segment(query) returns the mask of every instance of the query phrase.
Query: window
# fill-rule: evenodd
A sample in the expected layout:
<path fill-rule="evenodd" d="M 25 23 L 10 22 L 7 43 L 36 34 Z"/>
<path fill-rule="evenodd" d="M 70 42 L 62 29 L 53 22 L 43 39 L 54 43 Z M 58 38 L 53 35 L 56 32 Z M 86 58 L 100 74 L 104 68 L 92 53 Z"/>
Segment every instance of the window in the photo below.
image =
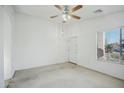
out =
<path fill-rule="evenodd" d="M 115 29 L 111 30 L 113 31 L 102 32 L 98 32 L 97 35 L 97 59 L 104 62 L 110 62 L 115 63 L 124 64 L 124 28 L 119 28 Z"/>

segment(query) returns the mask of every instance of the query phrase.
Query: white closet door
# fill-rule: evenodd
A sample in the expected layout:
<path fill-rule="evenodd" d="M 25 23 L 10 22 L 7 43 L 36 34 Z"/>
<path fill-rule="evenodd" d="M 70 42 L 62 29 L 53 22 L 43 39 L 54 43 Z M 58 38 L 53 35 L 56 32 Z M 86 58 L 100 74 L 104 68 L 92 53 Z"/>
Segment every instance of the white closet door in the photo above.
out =
<path fill-rule="evenodd" d="M 77 61 L 77 37 L 70 37 L 68 41 L 68 59 L 71 63 L 72 62 L 76 63 Z"/>
<path fill-rule="evenodd" d="M 0 7 L 0 88 L 3 87 L 4 87 L 4 74 L 3 65 L 4 67 L 3 63 L 4 65 L 3 61 L 4 63 L 3 56 L 3 10 L 1 6 Z"/>

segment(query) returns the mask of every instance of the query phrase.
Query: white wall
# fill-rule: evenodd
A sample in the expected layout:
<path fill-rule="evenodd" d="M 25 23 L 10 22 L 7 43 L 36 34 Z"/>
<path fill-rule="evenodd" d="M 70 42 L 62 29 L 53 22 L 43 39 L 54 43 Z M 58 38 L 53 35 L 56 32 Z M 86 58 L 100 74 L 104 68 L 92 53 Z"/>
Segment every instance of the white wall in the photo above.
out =
<path fill-rule="evenodd" d="M 15 65 L 14 66 L 16 70 L 25 69 L 39 66 L 43 66 L 46 65 L 59 63 L 64 62 L 66 61 L 66 57 L 64 53 L 65 53 L 65 40 L 62 40 L 61 31 L 61 25 L 50 22 L 41 18 L 36 17 L 23 14 L 17 13 L 16 16 L 16 29 L 13 36 L 13 61 Z"/>
<path fill-rule="evenodd" d="M 123 79 L 124 79 L 124 65 L 117 64 L 111 63 L 97 62 L 96 58 L 97 56 L 97 50 L 96 52 L 97 47 L 97 43 L 96 40 L 97 42 L 96 35 L 97 31 L 108 31 L 108 30 L 122 26 L 124 26 L 124 19 L 123 21 L 124 16 L 124 12 L 119 12 L 121 13 L 118 13 L 110 15 L 100 17 L 92 19 L 91 19 L 84 21 L 73 24 L 70 24 L 70 26 L 68 30 L 70 31 L 70 35 L 69 36 L 74 33 L 77 32 L 78 42 L 77 40 L 78 44 L 78 60 L 77 62 L 78 64 L 88 68 L 96 70 L 113 76 L 116 77 Z"/>
<path fill-rule="evenodd" d="M 0 87 L 4 87 L 4 73 L 3 66 L 4 66 L 3 63 L 4 63 L 3 60 L 4 62 L 3 57 L 3 9 L 0 5 Z"/>
<path fill-rule="evenodd" d="M 6 80 L 10 79 L 13 75 L 14 74 L 14 70 L 12 60 L 12 55 L 11 57 L 12 53 L 12 34 L 14 30 L 14 20 L 15 22 L 14 17 L 15 13 L 14 15 L 14 11 L 12 7 L 13 6 L 3 6 L 4 12 L 4 27 L 3 25 L 4 29 L 4 80 Z"/>

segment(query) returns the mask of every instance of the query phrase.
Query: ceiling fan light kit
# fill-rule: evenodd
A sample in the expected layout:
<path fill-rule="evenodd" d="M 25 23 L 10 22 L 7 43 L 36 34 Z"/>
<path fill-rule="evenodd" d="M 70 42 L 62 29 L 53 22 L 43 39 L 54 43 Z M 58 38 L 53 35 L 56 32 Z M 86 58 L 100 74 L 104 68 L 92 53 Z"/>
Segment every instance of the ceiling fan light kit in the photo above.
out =
<path fill-rule="evenodd" d="M 63 14 L 62 17 L 64 21 L 66 21 L 72 18 L 71 17 L 71 16 L 67 14 Z"/>
<path fill-rule="evenodd" d="M 72 18 L 79 20 L 82 18 L 80 17 L 75 15 L 72 13 L 82 8 L 84 7 L 82 5 L 78 5 L 74 7 L 71 9 L 70 10 L 68 5 L 60 6 L 61 5 L 56 5 L 54 6 L 62 12 L 61 14 L 62 17 L 64 21 L 63 20 L 64 23 Z M 54 16 L 49 17 L 51 18 L 55 18 L 59 16 L 61 15 L 57 15 L 56 15 Z"/>

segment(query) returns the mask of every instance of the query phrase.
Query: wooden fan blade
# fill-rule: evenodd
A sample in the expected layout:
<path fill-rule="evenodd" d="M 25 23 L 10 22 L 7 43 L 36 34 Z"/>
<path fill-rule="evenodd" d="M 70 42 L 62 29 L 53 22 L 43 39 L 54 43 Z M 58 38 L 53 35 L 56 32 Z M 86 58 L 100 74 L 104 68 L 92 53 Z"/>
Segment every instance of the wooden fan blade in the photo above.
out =
<path fill-rule="evenodd" d="M 64 9 L 59 5 L 53 5 L 60 10 Z"/>
<path fill-rule="evenodd" d="M 74 9 L 73 7 L 71 11 L 74 12 L 78 10 L 83 7 L 82 5 L 78 5 L 74 7 Z"/>
<path fill-rule="evenodd" d="M 71 17 L 79 20 L 80 18 L 81 20 L 81 17 L 74 15 L 70 15 Z"/>
<path fill-rule="evenodd" d="M 51 18 L 54 18 L 59 16 L 57 15 L 53 16 L 49 17 Z"/>

